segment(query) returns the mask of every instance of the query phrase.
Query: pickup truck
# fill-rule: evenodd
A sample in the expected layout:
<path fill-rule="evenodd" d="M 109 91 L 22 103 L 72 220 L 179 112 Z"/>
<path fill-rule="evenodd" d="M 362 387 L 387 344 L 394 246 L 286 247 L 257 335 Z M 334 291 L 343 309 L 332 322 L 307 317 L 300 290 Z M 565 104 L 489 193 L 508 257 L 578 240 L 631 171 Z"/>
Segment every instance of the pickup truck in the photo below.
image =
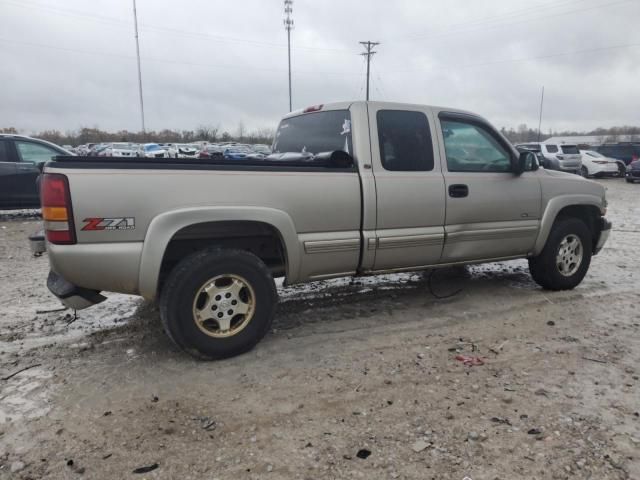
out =
<path fill-rule="evenodd" d="M 280 122 L 269 157 L 240 160 L 155 159 L 58 157 L 46 165 L 41 183 L 43 215 L 50 263 L 49 289 L 69 307 L 80 309 L 104 300 L 101 291 L 135 294 L 158 302 L 163 328 L 178 346 L 196 357 L 213 360 L 249 351 L 268 331 L 278 302 L 274 278 L 283 277 L 286 285 L 335 277 L 415 270 L 527 257 L 533 279 L 546 290 L 573 289 L 583 280 L 593 256 L 603 247 L 612 226 L 605 218 L 607 204 L 603 186 L 578 176 L 540 168 L 533 152 L 519 152 L 481 116 L 455 109 L 396 103 L 357 101 L 316 106 L 288 114 Z"/>

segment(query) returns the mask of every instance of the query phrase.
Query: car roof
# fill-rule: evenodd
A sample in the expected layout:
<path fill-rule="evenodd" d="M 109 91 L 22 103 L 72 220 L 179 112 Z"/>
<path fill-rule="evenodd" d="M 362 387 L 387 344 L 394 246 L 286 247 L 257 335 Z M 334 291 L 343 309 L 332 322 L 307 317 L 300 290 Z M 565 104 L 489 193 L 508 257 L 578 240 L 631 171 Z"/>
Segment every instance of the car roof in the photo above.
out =
<path fill-rule="evenodd" d="M 341 102 L 335 102 L 308 107 L 291 112 L 282 118 L 290 118 L 310 113 L 315 113 L 319 111 L 346 110 L 352 106 L 361 104 L 383 109 L 396 110 L 426 108 L 433 109 L 436 113 L 445 112 L 467 114 L 484 120 L 484 118 L 476 113 L 455 108 L 437 106 L 431 105 L 394 102 L 370 101 L 345 101 Z M 305 108 L 320 107 L 320 109 L 312 112 L 305 112 Z"/>

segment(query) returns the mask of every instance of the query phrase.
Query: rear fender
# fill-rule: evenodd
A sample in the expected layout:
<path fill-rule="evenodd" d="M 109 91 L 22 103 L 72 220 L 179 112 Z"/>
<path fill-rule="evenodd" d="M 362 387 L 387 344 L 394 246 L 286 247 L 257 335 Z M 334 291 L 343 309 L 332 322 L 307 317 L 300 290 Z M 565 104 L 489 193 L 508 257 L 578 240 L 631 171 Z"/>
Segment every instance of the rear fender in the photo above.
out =
<path fill-rule="evenodd" d="M 299 274 L 300 264 L 300 255 L 298 237 L 293 222 L 288 214 L 280 210 L 261 207 L 226 207 L 196 207 L 174 210 L 156 216 L 151 222 L 147 230 L 141 257 L 139 276 L 139 291 L 142 296 L 148 299 L 152 299 L 156 296 L 159 277 L 165 251 L 169 243 L 175 234 L 182 229 L 194 224 L 219 221 L 248 221 L 261 222 L 269 225 L 278 231 L 284 244 L 286 252 L 286 273 L 288 281 L 295 281 Z"/>

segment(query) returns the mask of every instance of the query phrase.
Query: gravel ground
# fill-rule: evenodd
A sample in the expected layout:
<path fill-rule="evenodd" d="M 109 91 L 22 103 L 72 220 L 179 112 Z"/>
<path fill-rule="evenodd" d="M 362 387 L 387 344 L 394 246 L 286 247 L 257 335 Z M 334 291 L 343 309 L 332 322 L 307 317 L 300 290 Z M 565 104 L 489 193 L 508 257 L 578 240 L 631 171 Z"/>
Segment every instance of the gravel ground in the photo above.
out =
<path fill-rule="evenodd" d="M 252 352 L 227 361 L 197 362 L 178 351 L 162 332 L 156 307 L 135 297 L 112 294 L 107 302 L 77 313 L 62 310 L 45 288 L 48 259 L 31 257 L 25 237 L 39 228 L 35 212 L 0 213 L 0 377 L 5 377 L 25 367 L 33 367 L 0 382 L 0 479 L 79 478 L 104 479 L 138 478 L 215 479 L 501 479 L 640 479 L 640 313 L 638 307 L 640 216 L 640 186 L 615 179 L 600 181 L 607 186 L 614 231 L 604 250 L 594 260 L 586 280 L 573 292 L 544 292 L 530 279 L 525 260 L 437 271 L 431 279 L 423 273 L 336 280 L 280 289 L 281 305 L 271 333 Z M 484 365 L 466 366 L 454 358 L 462 353 L 482 357 Z"/>

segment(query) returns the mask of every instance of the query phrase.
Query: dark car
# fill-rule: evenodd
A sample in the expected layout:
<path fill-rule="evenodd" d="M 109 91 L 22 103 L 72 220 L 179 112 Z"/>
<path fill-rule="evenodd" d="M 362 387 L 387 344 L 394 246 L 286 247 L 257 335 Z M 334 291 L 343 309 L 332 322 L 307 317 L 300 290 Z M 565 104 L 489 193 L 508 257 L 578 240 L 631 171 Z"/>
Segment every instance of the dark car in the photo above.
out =
<path fill-rule="evenodd" d="M 626 175 L 626 181 L 629 183 L 635 183 L 636 181 L 640 182 L 640 160 L 636 160 L 630 164 L 627 168 Z"/>
<path fill-rule="evenodd" d="M 50 160 L 53 156 L 62 155 L 73 155 L 73 154 L 50 142 L 19 135 L 0 135 L 0 209 L 40 208 L 40 202 L 38 188 L 36 182 L 42 164 Z"/>
<path fill-rule="evenodd" d="M 631 163 L 640 159 L 640 143 L 631 142 L 629 143 L 605 144 L 591 148 L 597 151 L 604 156 L 624 161 L 625 165 L 629 165 Z"/>

